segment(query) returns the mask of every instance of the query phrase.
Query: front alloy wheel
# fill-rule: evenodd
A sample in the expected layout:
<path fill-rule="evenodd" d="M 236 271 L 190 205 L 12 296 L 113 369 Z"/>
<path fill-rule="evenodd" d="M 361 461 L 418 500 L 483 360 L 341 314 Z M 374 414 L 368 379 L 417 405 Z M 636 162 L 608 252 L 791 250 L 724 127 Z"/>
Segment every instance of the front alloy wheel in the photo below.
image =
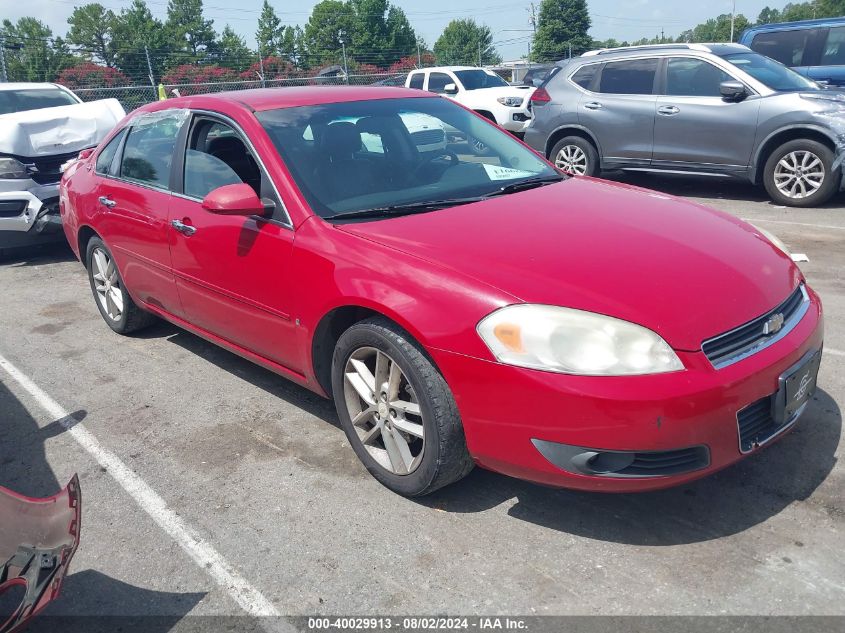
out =
<path fill-rule="evenodd" d="M 821 205 L 828 201 L 836 192 L 841 179 L 841 167 L 833 168 L 834 154 L 830 147 L 815 140 L 797 139 L 783 144 L 769 155 L 763 170 L 763 183 L 769 195 L 776 204 L 795 207 L 811 207 Z"/>
<path fill-rule="evenodd" d="M 793 199 L 801 199 L 814 195 L 823 185 L 826 175 L 825 167 L 821 159 L 811 151 L 794 151 L 787 154 L 776 164 L 774 175 L 775 185 L 784 196 Z"/>

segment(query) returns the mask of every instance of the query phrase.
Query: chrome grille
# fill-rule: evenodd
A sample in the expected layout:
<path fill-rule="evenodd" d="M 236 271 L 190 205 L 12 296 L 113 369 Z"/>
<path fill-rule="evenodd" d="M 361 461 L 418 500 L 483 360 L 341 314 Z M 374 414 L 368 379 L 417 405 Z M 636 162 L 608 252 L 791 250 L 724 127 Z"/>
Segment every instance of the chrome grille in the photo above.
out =
<path fill-rule="evenodd" d="M 784 302 L 772 310 L 752 321 L 730 331 L 705 341 L 702 346 L 702 350 L 714 367 L 719 369 L 739 361 L 769 346 L 787 334 L 803 317 L 809 306 L 809 297 L 802 283 Z"/>

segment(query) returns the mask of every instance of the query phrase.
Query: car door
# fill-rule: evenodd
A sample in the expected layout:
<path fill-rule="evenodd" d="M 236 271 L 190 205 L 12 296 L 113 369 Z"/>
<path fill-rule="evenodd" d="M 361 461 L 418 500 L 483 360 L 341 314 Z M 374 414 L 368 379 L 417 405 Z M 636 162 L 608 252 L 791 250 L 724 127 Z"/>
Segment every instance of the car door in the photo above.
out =
<path fill-rule="evenodd" d="M 168 210 L 171 192 L 171 165 L 174 148 L 187 113 L 182 109 L 142 114 L 129 123 L 127 132 L 121 136 L 114 158 L 107 170 L 105 158 L 98 166 L 96 200 L 91 201 L 98 207 L 96 228 L 113 254 L 126 286 L 136 300 L 178 316 L 182 313 L 172 271 L 169 243 Z"/>
<path fill-rule="evenodd" d="M 290 258 L 294 234 L 281 200 L 254 148 L 233 121 L 211 114 L 195 114 L 179 151 L 180 175 L 170 206 L 170 228 L 173 268 L 186 319 L 192 324 L 226 341 L 295 371 L 301 370 L 301 357 L 296 351 L 295 329 L 291 316 Z M 265 201 L 269 217 L 216 215 L 202 208 L 202 199 L 217 187 L 245 182 Z"/>
<path fill-rule="evenodd" d="M 661 95 L 657 97 L 654 136 L 653 166 L 707 169 L 711 166 L 744 169 L 749 164 L 756 134 L 760 100 L 753 93 L 740 102 L 727 101 L 721 97 L 720 86 L 721 82 L 736 80 L 729 73 L 706 60 L 687 56 L 674 56 L 665 60 L 662 72 L 665 78 Z"/>
<path fill-rule="evenodd" d="M 821 49 L 818 64 L 809 68 L 808 75 L 814 80 L 826 82 L 833 86 L 845 86 L 845 25 L 827 28 Z"/>
<path fill-rule="evenodd" d="M 655 85 L 659 63 L 657 58 L 637 58 L 605 63 L 592 80 L 589 89 L 584 90 L 580 98 L 578 113 L 579 122 L 598 139 L 604 165 L 648 165 L 651 160 L 654 136 L 655 100 Z"/>

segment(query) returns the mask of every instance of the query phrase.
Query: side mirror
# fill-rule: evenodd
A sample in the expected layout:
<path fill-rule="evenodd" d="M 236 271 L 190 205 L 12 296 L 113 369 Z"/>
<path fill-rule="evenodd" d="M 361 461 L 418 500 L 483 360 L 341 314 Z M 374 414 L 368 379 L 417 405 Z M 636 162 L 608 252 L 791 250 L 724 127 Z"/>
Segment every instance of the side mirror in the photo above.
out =
<path fill-rule="evenodd" d="M 444 86 L 444 92 L 448 94 L 454 94 L 458 92 L 458 89 L 455 83 L 449 83 Z"/>
<path fill-rule="evenodd" d="M 79 152 L 78 159 L 82 160 L 86 159 L 92 155 L 96 148 L 86 148 Z"/>
<path fill-rule="evenodd" d="M 747 97 L 748 93 L 747 89 L 743 83 L 738 81 L 725 81 L 720 84 L 720 91 L 723 98 L 728 101 L 740 101 Z"/>
<path fill-rule="evenodd" d="M 262 216 L 266 215 L 265 207 L 250 185 L 243 183 L 222 186 L 211 191 L 202 202 L 202 206 L 206 211 L 220 215 L 247 216 L 257 215 Z"/>

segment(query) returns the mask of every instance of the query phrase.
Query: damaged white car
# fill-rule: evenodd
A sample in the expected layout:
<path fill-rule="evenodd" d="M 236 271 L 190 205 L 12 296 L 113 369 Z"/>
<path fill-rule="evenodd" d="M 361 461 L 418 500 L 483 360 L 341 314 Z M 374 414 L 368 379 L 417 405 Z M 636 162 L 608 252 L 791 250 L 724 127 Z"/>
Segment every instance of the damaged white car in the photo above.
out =
<path fill-rule="evenodd" d="M 74 93 L 59 85 L 48 83 L 0 83 L 0 254 L 7 249 L 64 240 L 58 208 L 58 188 L 62 165 L 78 156 L 80 151 L 95 147 L 126 114 L 116 98 L 84 103 Z"/>

